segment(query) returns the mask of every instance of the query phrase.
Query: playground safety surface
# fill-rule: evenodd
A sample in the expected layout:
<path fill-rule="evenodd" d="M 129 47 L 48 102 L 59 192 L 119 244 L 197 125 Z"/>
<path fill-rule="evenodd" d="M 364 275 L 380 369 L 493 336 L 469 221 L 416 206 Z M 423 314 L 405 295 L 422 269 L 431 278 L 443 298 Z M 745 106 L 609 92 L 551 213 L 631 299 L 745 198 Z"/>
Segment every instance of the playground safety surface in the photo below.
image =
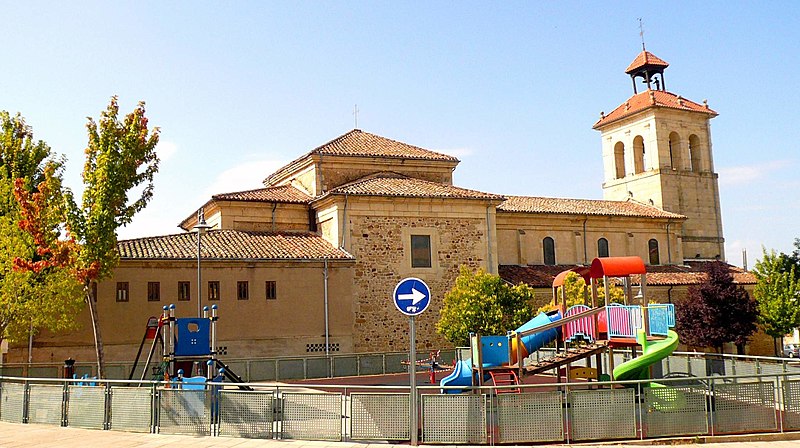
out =
<path fill-rule="evenodd" d="M 0 447 L 7 448 L 38 447 L 69 448 L 106 447 L 123 448 L 128 447 L 173 448 L 177 446 L 249 448 L 249 447 L 297 448 L 364 448 L 368 447 L 391 448 L 397 447 L 408 448 L 408 444 L 337 442 L 293 440 L 272 440 L 217 437 L 201 437 L 170 435 L 130 433 L 125 432 L 92 430 L 32 424 L 21 424 L 0 422 Z M 539 445 L 532 446 L 569 447 L 600 447 L 656 445 L 673 447 L 718 448 L 795 448 L 800 446 L 800 433 L 786 433 L 782 434 L 764 434 L 715 438 L 700 438 L 708 443 L 701 444 L 691 444 L 689 439 L 682 439 L 651 441 L 632 441 L 625 443 L 616 442 L 607 444 Z"/>

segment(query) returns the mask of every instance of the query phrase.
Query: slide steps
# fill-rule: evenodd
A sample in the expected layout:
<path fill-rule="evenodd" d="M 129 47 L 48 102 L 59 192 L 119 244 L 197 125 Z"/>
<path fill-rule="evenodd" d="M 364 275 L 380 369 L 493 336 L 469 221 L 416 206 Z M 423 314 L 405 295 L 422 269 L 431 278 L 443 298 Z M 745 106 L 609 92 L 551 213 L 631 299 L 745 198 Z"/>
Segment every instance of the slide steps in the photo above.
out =
<path fill-rule="evenodd" d="M 545 359 L 530 365 L 525 366 L 524 370 L 526 374 L 536 374 L 560 367 L 605 351 L 607 347 L 601 340 L 596 343 L 570 349 L 565 352 L 560 353 L 551 358 Z"/>

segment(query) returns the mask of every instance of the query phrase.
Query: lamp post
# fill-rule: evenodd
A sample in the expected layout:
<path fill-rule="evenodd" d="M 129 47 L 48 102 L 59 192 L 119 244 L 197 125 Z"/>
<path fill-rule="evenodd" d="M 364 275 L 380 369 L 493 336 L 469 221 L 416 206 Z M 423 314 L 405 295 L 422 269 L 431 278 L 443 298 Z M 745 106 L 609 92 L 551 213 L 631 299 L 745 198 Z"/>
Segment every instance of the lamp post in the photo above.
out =
<path fill-rule="evenodd" d="M 202 318 L 202 287 L 201 264 L 201 244 L 202 236 L 211 226 L 206 223 L 204 216 L 204 210 L 202 207 L 198 210 L 197 219 L 197 224 L 192 228 L 197 231 L 197 296 L 198 318 Z"/>

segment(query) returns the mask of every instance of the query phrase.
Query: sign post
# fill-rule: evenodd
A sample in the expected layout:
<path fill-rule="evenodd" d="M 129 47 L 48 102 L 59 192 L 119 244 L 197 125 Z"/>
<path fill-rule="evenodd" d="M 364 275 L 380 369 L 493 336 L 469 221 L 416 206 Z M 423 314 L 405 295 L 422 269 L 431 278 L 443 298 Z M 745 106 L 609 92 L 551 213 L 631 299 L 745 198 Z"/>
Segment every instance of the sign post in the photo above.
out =
<path fill-rule="evenodd" d="M 415 316 L 420 314 L 427 309 L 430 304 L 430 290 L 425 282 L 417 278 L 410 277 L 402 280 L 395 287 L 393 294 L 393 301 L 396 307 L 401 313 L 409 316 L 410 336 L 409 364 L 410 368 L 410 424 L 411 446 L 418 446 L 418 439 L 416 375 L 416 353 Z"/>

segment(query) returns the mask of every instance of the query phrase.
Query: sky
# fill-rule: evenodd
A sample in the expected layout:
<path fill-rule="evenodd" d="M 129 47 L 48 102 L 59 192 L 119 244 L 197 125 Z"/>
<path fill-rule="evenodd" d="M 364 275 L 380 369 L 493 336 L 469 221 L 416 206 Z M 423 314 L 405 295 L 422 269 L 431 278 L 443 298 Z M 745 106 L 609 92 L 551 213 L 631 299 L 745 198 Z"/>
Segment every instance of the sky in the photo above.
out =
<path fill-rule="evenodd" d="M 497 194 L 602 199 L 601 137 L 592 127 L 602 111 L 610 111 L 632 95 L 631 80 L 623 71 L 641 50 L 640 17 L 647 49 L 671 64 L 664 74 L 667 89 L 699 103 L 706 99 L 719 116 L 712 120 L 714 162 L 719 178 L 727 261 L 742 266 L 742 250 L 746 248 L 750 267 L 765 249 L 791 253 L 800 221 L 797 106 L 800 102 L 797 86 L 800 2 L 697 2 L 389 2 L 333 1 L 17 2 L 0 0 L 4 16 L 0 72 L 0 109 L 22 114 L 36 136 L 67 157 L 66 184 L 80 193 L 87 117 L 99 117 L 112 95 L 118 95 L 123 114 L 145 100 L 150 123 L 162 129 L 158 151 L 161 161 L 153 200 L 119 236 L 125 238 L 179 233 L 177 225 L 215 194 L 262 187 L 261 181 L 276 168 L 355 128 L 355 104 L 359 129 L 458 157 L 455 185 Z"/>

